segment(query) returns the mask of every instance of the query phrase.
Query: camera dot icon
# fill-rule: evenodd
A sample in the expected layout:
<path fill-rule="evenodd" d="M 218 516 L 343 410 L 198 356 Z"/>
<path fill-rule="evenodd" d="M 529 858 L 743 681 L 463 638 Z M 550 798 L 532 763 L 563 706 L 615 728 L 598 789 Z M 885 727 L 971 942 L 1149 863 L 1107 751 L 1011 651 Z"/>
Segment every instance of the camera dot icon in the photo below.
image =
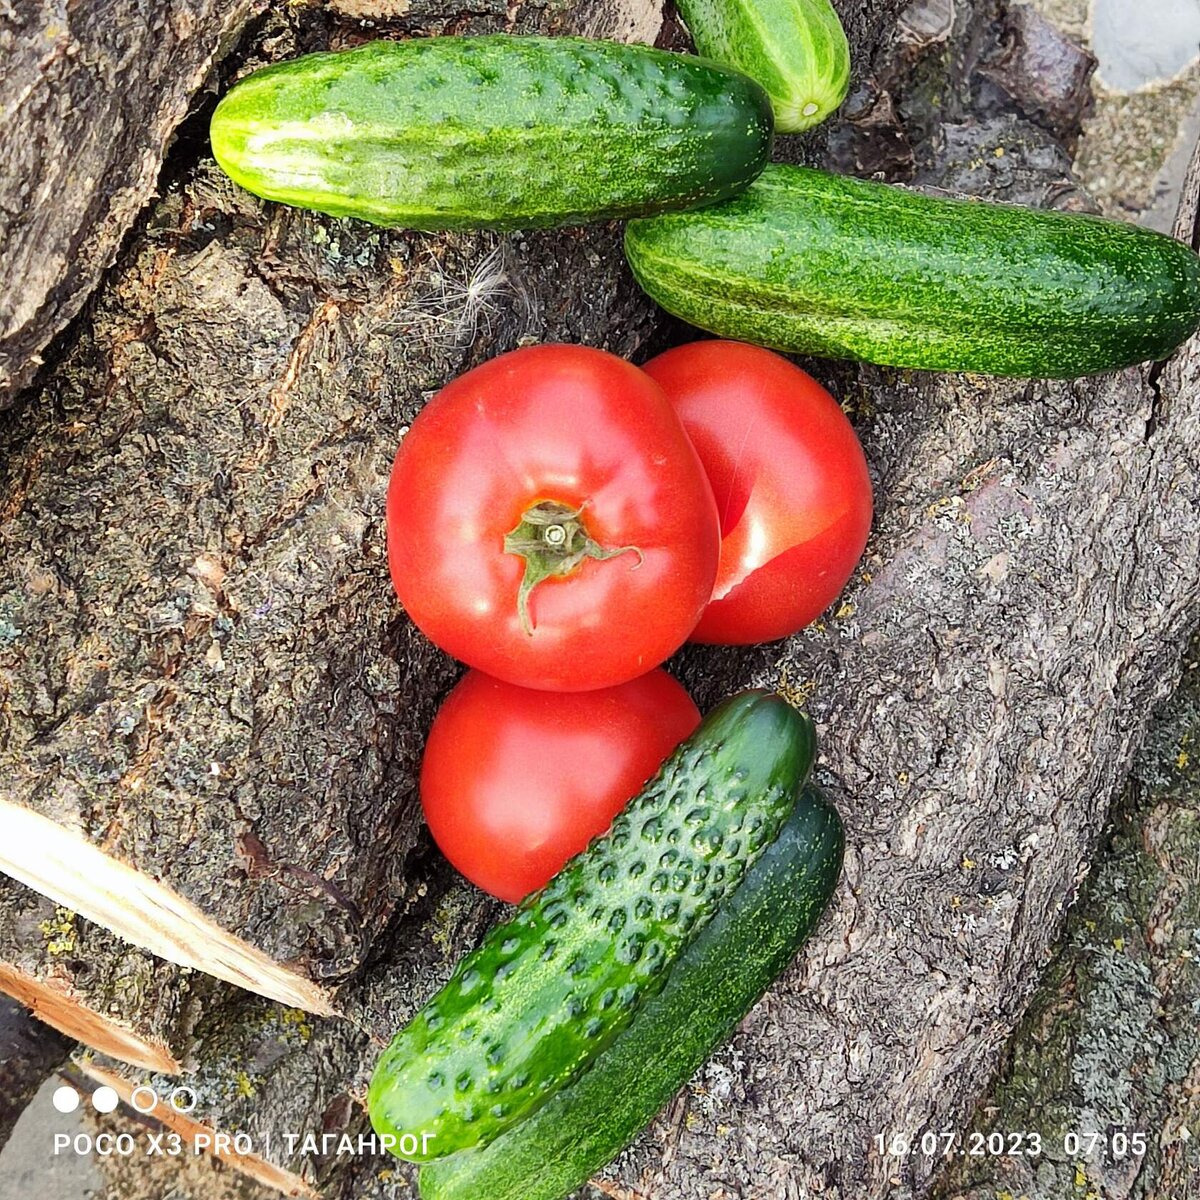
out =
<path fill-rule="evenodd" d="M 144 1115 L 155 1113 L 161 1104 L 182 1115 L 192 1112 L 197 1106 L 198 1098 L 194 1089 L 185 1085 L 174 1087 L 167 1096 L 161 1096 L 148 1084 L 139 1084 L 129 1095 L 130 1106 L 137 1112 Z M 77 1111 L 81 1103 L 81 1095 L 75 1087 L 64 1085 L 55 1089 L 51 1097 L 52 1106 L 63 1115 Z M 110 1085 L 101 1085 L 91 1093 L 90 1100 L 93 1107 L 99 1113 L 106 1114 L 115 1111 L 120 1103 L 120 1094 Z"/>

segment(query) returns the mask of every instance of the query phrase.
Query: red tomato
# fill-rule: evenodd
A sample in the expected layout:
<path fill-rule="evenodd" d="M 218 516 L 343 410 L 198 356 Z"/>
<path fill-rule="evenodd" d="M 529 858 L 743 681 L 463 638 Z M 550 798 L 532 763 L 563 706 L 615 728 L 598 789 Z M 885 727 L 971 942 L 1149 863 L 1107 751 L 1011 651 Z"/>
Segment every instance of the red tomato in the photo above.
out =
<path fill-rule="evenodd" d="M 427 822 L 439 847 L 462 874 L 489 893 L 514 903 L 545 884 L 569 858 L 607 829 L 615 815 L 653 773 L 668 754 L 697 727 L 700 713 L 682 686 L 660 669 L 627 683 L 591 692 L 557 694 L 514 686 L 470 670 L 446 700 L 432 725 L 421 770 L 420 791 Z"/>
<path fill-rule="evenodd" d="M 721 519 L 720 563 L 713 597 L 693 633 L 692 641 L 739 644 L 773 640 L 789 635 L 813 621 L 839 595 L 864 551 L 872 517 L 872 490 L 866 462 L 854 430 L 832 397 L 813 378 L 777 354 L 744 343 L 703 341 L 672 349 L 649 362 L 643 370 L 661 385 L 678 412 L 712 483 Z"/>
<path fill-rule="evenodd" d="M 679 419 L 657 385 L 634 366 L 606 352 L 578 346 L 544 345 L 503 354 L 449 383 L 422 411 L 403 440 L 392 471 L 387 504 L 389 561 L 396 592 L 415 624 L 443 650 L 493 675 L 522 686 L 567 691 L 597 688 L 633 679 L 662 662 L 688 637 L 711 594 L 719 550 L 719 530 L 711 488 Z"/>

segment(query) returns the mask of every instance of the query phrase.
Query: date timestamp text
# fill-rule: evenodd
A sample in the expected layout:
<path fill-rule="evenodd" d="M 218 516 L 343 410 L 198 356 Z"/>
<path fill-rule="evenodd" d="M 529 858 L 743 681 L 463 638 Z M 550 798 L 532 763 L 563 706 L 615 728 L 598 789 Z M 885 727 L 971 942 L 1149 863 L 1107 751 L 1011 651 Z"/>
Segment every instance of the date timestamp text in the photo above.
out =
<path fill-rule="evenodd" d="M 1112 1161 L 1143 1157 L 1149 1148 L 1145 1132 L 1112 1128 L 1105 1131 L 1085 1132 L 1069 1131 L 1049 1142 L 1041 1133 L 1033 1131 L 1004 1132 L 998 1131 L 982 1132 L 926 1131 L 918 1135 L 897 1131 L 876 1133 L 872 1139 L 875 1151 L 882 1157 L 905 1158 L 915 1155 L 926 1157 L 1039 1157 L 1050 1148 L 1072 1159 L 1094 1160 L 1103 1158 Z"/>

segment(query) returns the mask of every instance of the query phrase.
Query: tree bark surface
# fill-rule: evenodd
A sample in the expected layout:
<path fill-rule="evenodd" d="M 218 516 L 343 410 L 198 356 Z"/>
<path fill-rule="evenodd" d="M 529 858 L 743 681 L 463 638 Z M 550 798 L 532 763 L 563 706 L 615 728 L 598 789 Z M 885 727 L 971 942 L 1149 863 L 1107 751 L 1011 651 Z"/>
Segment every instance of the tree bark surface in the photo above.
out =
<path fill-rule="evenodd" d="M 353 1022 L 316 1025 L 321 1045 L 279 1057 L 300 1072 L 288 1106 L 326 1114 L 331 1097 L 356 1095 L 375 1046 L 428 994 L 477 933 L 450 920 L 444 943 L 389 915 L 419 904 L 429 869 L 412 787 L 423 732 L 455 669 L 414 634 L 392 603 L 382 553 L 382 489 L 400 429 L 447 377 L 522 338 L 578 340 L 640 354 L 686 332 L 661 319 L 630 285 L 613 227 L 508 238 L 421 238 L 264 206 L 236 191 L 202 158 L 156 204 L 39 400 L 4 429 L 0 658 L 9 730 L 1 742 L 7 795 L 162 880 L 262 952 L 312 978 L 335 981 L 375 950 L 376 962 L 340 1000 Z M 739 685 L 770 683 L 805 701 L 821 726 L 823 770 L 838 781 L 848 832 L 847 868 L 834 910 L 800 960 L 669 1112 L 601 1181 L 611 1195 L 901 1199 L 928 1191 L 938 1157 L 880 1155 L 875 1135 L 961 1129 L 1028 997 L 1153 705 L 1171 685 L 1200 590 L 1200 360 L 1191 344 L 1168 365 L 1056 386 L 812 364 L 854 414 L 877 482 L 877 525 L 862 570 L 828 619 L 782 647 L 689 650 L 674 664 L 704 707 Z M 1066 171 L 1087 72 L 1051 34 L 988 1 L 929 3 L 841 6 L 855 48 L 856 90 L 841 121 L 809 141 L 783 141 L 781 154 L 1009 200 L 1080 207 Z M 360 37 L 339 19 L 309 11 L 271 16 L 245 63 Z M 1030 49 L 1052 47 L 1070 68 L 1059 91 L 1028 97 Z M 500 11 L 455 22 L 416 6 L 385 29 L 497 27 Z M 280 1066 L 265 1073 L 245 1121 L 265 1121 Z M 368 1183 L 404 1195 L 404 1172 Z M 535 14 L 541 28 L 567 28 L 549 8 Z M 500 265 L 503 283 L 470 288 Z"/>
<path fill-rule="evenodd" d="M 797 687 L 818 719 L 824 761 L 843 781 L 849 848 L 840 900 L 822 934 L 744 1024 L 740 1039 L 694 1080 L 676 1119 L 627 1155 L 615 1177 L 657 1198 L 693 1196 L 722 1188 L 741 1197 L 806 1196 L 896 1200 L 925 1194 L 944 1159 L 922 1147 L 922 1135 L 960 1130 L 1037 980 L 1151 711 L 1176 680 L 1180 653 L 1196 619 L 1200 556 L 1200 349 L 1193 340 L 1166 364 L 1060 385 L 860 373 L 870 408 L 865 441 L 882 490 L 872 551 L 834 618 L 763 659 L 757 678 Z M 938 170 L 937 181 L 959 189 L 973 176 L 1004 180 L 1013 124 L 981 120 L 942 129 L 941 148 L 974 147 L 974 155 Z M 1177 232 L 1195 245 L 1198 180 L 1193 173 Z M 685 675 L 699 692 L 719 657 L 694 656 Z M 907 1138 L 909 1154 L 880 1153 L 880 1136 Z M 1051 159 L 1029 152 L 1024 161 L 1046 178 Z"/>
<path fill-rule="evenodd" d="M 4 135 L 0 142 L 0 408 L 31 378 L 49 341 L 78 313 L 153 190 L 168 142 L 216 59 L 261 0 L 176 0 L 150 5 L 133 0 L 27 0 L 0 11 L 0 110 L 4 115 Z"/>
<path fill-rule="evenodd" d="M 18 998 L 41 1020 L 72 1039 L 143 1068 L 175 1073 L 195 1065 L 195 1055 L 205 1053 L 194 1031 L 201 1012 L 218 1002 L 232 990 L 209 976 L 167 964 L 5 876 L 0 876 L 0 990 Z"/>
<path fill-rule="evenodd" d="M 617 227 L 510 240 L 425 238 L 263 205 L 236 190 L 208 158 L 166 192 L 59 369 L 3 430 L 0 594 L 0 774 L 0 866 L 25 884 L 172 960 L 313 1011 L 329 1011 L 329 989 L 355 968 L 405 892 L 405 859 L 421 826 L 414 784 L 424 731 L 456 668 L 397 614 L 383 558 L 382 498 L 394 446 L 425 397 L 465 366 L 522 338 L 595 341 L 631 353 L 653 328 L 653 313 L 624 271 Z M 271 16 L 248 63 L 362 38 L 318 9 Z M 514 14 L 520 28 L 636 30 L 653 8 L 599 8 Z"/>
<path fill-rule="evenodd" d="M 74 1059 L 79 1069 L 96 1083 L 109 1084 L 128 1100 L 137 1086 L 150 1086 L 163 1101 L 153 1114 L 173 1126 L 187 1144 L 211 1152 L 250 1177 L 289 1196 L 365 1200 L 415 1195 L 415 1173 L 376 1145 L 365 1112 L 366 1087 L 374 1061 L 391 1035 L 450 974 L 466 946 L 476 943 L 505 906 L 486 897 L 462 880 L 449 879 L 430 855 L 413 868 L 417 884 L 410 909 L 396 920 L 378 949 L 380 955 L 344 993 L 344 1018 L 322 1019 L 250 996 L 206 1008 L 191 1033 L 198 1052 L 180 1079 L 117 1062 L 81 1048 Z M 182 1085 L 195 1096 L 195 1107 L 182 1122 L 169 1106 L 171 1093 Z M 242 1154 L 215 1142 L 216 1131 L 243 1135 Z"/>
<path fill-rule="evenodd" d="M 1107 1200 L 1195 1200 L 1200 1184 L 1200 885 L 1200 643 L 1192 643 L 1182 684 L 1156 717 L 1115 815 L 1108 845 L 1067 924 L 1066 937 L 1015 1034 L 999 1076 L 980 1105 L 970 1133 L 984 1139 L 1036 1134 L 1043 1151 L 1039 1156 L 977 1155 L 952 1162 L 936 1191 L 941 1200 L 989 1200 L 1001 1194 L 1044 1200 L 1090 1192 Z"/>

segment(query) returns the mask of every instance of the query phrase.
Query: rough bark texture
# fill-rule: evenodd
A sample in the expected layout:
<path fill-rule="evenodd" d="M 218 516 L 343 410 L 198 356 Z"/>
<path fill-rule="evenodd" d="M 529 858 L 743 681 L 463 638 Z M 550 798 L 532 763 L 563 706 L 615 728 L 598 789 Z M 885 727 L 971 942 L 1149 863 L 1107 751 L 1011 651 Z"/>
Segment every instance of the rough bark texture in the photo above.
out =
<path fill-rule="evenodd" d="M 0 9 L 0 113 L 4 114 L 4 135 L 0 143 L 0 408 L 31 378 L 49 341 L 78 313 L 153 190 L 168 142 L 217 57 L 261 0 L 82 0 L 28 0 Z"/>
<path fill-rule="evenodd" d="M 323 1022 L 248 1075 L 252 1098 L 234 1087 L 254 1005 L 211 1037 L 211 1116 L 266 1129 L 356 1127 L 352 1102 L 373 1048 L 431 989 L 479 933 L 477 909 L 422 859 L 412 784 L 422 733 L 454 669 L 413 634 L 392 604 L 382 560 L 380 495 L 398 431 L 444 378 L 523 337 L 579 339 L 634 354 L 675 333 L 630 286 L 613 228 L 512 238 L 422 239 L 262 206 L 231 189 L 204 159 L 182 173 L 139 233 L 44 395 L 5 427 L 0 648 L 8 730 L 0 763 L 19 802 L 72 818 L 230 923 L 267 952 L 331 979 L 360 962 L 390 909 L 402 906 L 361 983 L 340 997 L 351 1023 Z M 1200 362 L 1190 346 L 1169 367 L 1053 386 L 813 365 L 854 411 L 877 482 L 878 525 L 862 571 L 834 616 L 783 647 L 689 651 L 675 664 L 703 706 L 744 683 L 774 683 L 806 701 L 821 725 L 824 767 L 840 777 L 850 845 L 836 908 L 806 953 L 669 1112 L 609 1173 L 603 1187 L 668 1200 L 715 1196 L 901 1199 L 927 1190 L 937 1157 L 881 1158 L 874 1134 L 960 1128 L 1023 1006 L 1153 703 L 1170 685 L 1200 587 Z M 1065 149 L 1085 100 L 1077 63 L 1057 93 L 1020 106 L 1031 45 L 1046 50 L 1051 34 L 980 0 L 955 6 L 842 4 L 855 51 L 857 90 L 846 120 L 780 153 L 1008 199 L 1079 206 Z M 272 16 L 244 62 L 346 40 L 347 27 L 308 10 Z M 346 1173 L 293 1162 L 334 1195 L 406 1195 L 408 1175 L 356 1159 Z M 443 10 L 412 7 L 389 28 L 496 27 L 500 10 L 449 23 Z M 462 294 L 493 252 L 505 278 L 492 295 Z M 517 19 L 560 29 L 560 13 L 517 10 Z"/>
<path fill-rule="evenodd" d="M 1045 1152 L 1039 1156 L 975 1155 L 957 1161 L 938 1185 L 941 1200 L 993 1200 L 996 1196 L 1041 1200 L 1090 1195 L 1110 1200 L 1188 1200 L 1200 1194 L 1200 879 L 1200 646 L 1193 644 L 1181 688 L 1157 715 L 1114 820 L 1109 844 L 1068 923 L 1066 938 L 1018 1029 L 999 1077 L 978 1111 L 972 1130 L 987 1138 L 1035 1132 Z"/>
<path fill-rule="evenodd" d="M 52 1029 L 36 1020 L 23 1007 L 7 997 L 0 997 L 0 1150 L 4 1147 L 18 1118 L 47 1077 L 66 1060 L 72 1044 Z"/>
<path fill-rule="evenodd" d="M 872 388 L 866 441 L 886 494 L 868 572 L 835 619 L 762 665 L 762 678 L 786 677 L 812 697 L 828 762 L 846 782 L 850 850 L 842 901 L 826 934 L 747 1022 L 742 1039 L 700 1075 L 681 1124 L 644 1143 L 624 1163 L 622 1177 L 660 1198 L 725 1189 L 738 1196 L 904 1197 L 923 1193 L 941 1159 L 921 1152 L 920 1135 L 959 1127 L 1035 981 L 1062 908 L 1069 901 L 1152 705 L 1171 686 L 1183 637 L 1196 618 L 1200 413 L 1194 344 L 1160 374 L 1146 369 L 1060 387 L 898 377 Z M 949 177 L 995 168 L 987 124 L 945 132 L 942 145 L 974 144 L 976 156 Z M 905 1157 L 881 1157 L 872 1139 L 895 1132 L 907 1135 L 918 1148 Z M 688 678 L 699 686 L 706 674 L 694 658 Z"/>
<path fill-rule="evenodd" d="M 194 1030 L 195 1043 L 204 1049 L 183 1079 L 142 1071 L 82 1050 L 75 1058 L 80 1069 L 95 1081 L 111 1084 L 127 1097 L 138 1084 L 148 1084 L 164 1099 L 180 1084 L 192 1089 L 196 1100 L 191 1127 L 178 1127 L 185 1139 L 219 1130 L 243 1135 L 248 1156 L 222 1155 L 233 1167 L 290 1195 L 337 1197 L 349 1200 L 407 1195 L 414 1176 L 373 1144 L 363 1105 L 370 1070 L 385 1041 L 450 974 L 464 947 L 475 943 L 503 907 L 460 880 L 449 880 L 432 853 L 414 865 L 414 900 L 408 912 L 394 924 L 379 948 L 380 958 L 344 996 L 345 1019 L 323 1020 L 255 998 L 206 1011 Z"/>
<path fill-rule="evenodd" d="M 29 1006 L 39 1018 L 71 1038 L 148 1069 L 174 1072 L 192 1066 L 197 1046 L 194 1030 L 200 1011 L 219 1002 L 231 990 L 205 975 L 172 966 L 128 945 L 119 938 L 6 877 L 0 875 L 0 988 Z"/>
<path fill-rule="evenodd" d="M 427 394 L 462 368 L 523 338 L 583 340 L 632 354 L 653 330 L 655 315 L 625 272 L 616 227 L 515 239 L 429 239 L 262 205 L 235 189 L 203 158 L 161 201 L 47 388 L 0 431 L 3 447 L 0 601 L 0 685 L 6 700 L 0 746 L 5 803 L 49 818 L 145 877 L 162 883 L 251 948 L 293 968 L 301 983 L 223 969 L 226 955 L 195 956 L 201 933 L 152 939 L 160 904 L 123 904 L 145 928 L 124 931 L 173 960 L 315 1009 L 324 1003 L 302 980 L 336 981 L 353 969 L 405 890 L 405 859 L 420 823 L 412 786 L 425 728 L 455 669 L 398 615 L 383 566 L 381 498 L 397 436 Z M 361 37 L 313 9 L 271 16 L 242 65 Z M 646 31 L 653 5 L 512 11 L 517 28 Z M 36 873 L 43 839 L 33 836 L 6 860 L 6 870 L 82 914 L 109 921 L 112 915 Z M 444 24 L 431 11 L 408 13 L 403 29 L 495 27 L 495 14 Z M 858 47 L 878 45 L 881 16 L 848 11 Z"/>
<path fill-rule="evenodd" d="M 412 785 L 425 729 L 456 668 L 398 616 L 384 565 L 381 498 L 399 433 L 431 390 L 469 364 L 524 337 L 592 341 L 631 353 L 652 328 L 653 314 L 624 271 L 617 227 L 524 239 L 429 239 L 262 205 L 233 188 L 207 158 L 159 204 L 60 370 L 3 431 L 0 603 L 0 688 L 7 722 L 0 734 L 4 802 L 45 815 L 146 877 L 161 882 L 252 948 L 323 984 L 350 972 L 405 891 L 405 860 L 420 823 Z M 320 12 L 302 10 L 296 23 L 273 15 L 258 43 L 276 57 L 346 39 Z M 103 911 L 35 876 L 41 839 L 5 868 L 78 911 L 105 921 Z M 201 937 L 158 942 L 138 938 L 178 962 L 220 972 L 221 962 L 191 956 Z M 322 1004 L 285 980 L 267 986 L 241 970 L 222 976 L 310 1008 Z M 626 24 L 640 8 L 574 13 L 581 26 L 603 31 L 603 12 Z M 502 281 L 478 295 L 485 261 L 503 266 Z M 546 9 L 525 18 L 555 28 L 562 16 Z"/>

